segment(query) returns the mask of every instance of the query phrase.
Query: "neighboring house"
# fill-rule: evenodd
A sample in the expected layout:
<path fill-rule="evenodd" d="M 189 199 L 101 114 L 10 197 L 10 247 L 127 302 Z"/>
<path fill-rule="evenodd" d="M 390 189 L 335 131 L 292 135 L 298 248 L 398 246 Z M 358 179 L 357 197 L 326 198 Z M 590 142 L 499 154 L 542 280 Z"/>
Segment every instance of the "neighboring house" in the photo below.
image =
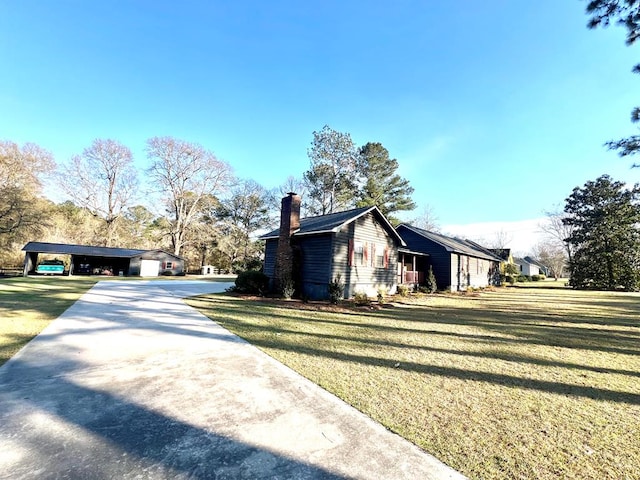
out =
<path fill-rule="evenodd" d="M 540 274 L 544 274 L 546 276 L 551 276 L 551 273 L 549 268 L 541 263 L 537 260 L 529 256 L 524 256 L 524 260 L 530 263 L 530 264 L 538 266 Z"/>
<path fill-rule="evenodd" d="M 506 265 L 515 265 L 514 259 L 511 253 L 511 249 L 507 248 L 491 248 L 493 249 L 488 249 L 491 253 L 501 258 L 500 269 L 500 274 L 506 274 Z"/>
<path fill-rule="evenodd" d="M 377 207 L 364 207 L 337 213 L 300 219 L 300 196 L 290 192 L 282 201 L 280 228 L 259 237 L 266 241 L 265 249 L 264 272 L 269 278 L 272 290 L 279 291 L 288 283 L 292 283 L 299 295 L 311 299 L 328 299 L 328 284 L 339 277 L 344 284 L 344 297 L 349 298 L 357 292 L 362 292 L 374 297 L 379 289 L 384 289 L 389 293 L 395 293 L 398 280 L 398 249 L 405 246 L 402 239 Z"/>
<path fill-rule="evenodd" d="M 181 275 L 185 274 L 185 263 L 183 258 L 161 250 L 144 250 L 78 245 L 38 242 L 29 242 L 22 249 L 25 253 L 23 275 L 26 276 L 35 272 L 40 254 L 68 256 L 67 269 L 69 275 L 80 274 L 96 274 L 136 276 Z"/>
<path fill-rule="evenodd" d="M 538 265 L 532 263 L 525 259 L 516 257 L 514 260 L 515 264 L 518 265 L 521 274 L 527 276 L 540 275 L 540 269 Z"/>
<path fill-rule="evenodd" d="M 465 290 L 469 287 L 485 287 L 491 285 L 500 285 L 500 263 L 502 259 L 487 249 L 471 241 L 454 238 L 408 225 L 402 224 L 396 229 L 411 251 L 429 255 L 429 263 L 435 275 L 438 289 L 456 291 Z"/>

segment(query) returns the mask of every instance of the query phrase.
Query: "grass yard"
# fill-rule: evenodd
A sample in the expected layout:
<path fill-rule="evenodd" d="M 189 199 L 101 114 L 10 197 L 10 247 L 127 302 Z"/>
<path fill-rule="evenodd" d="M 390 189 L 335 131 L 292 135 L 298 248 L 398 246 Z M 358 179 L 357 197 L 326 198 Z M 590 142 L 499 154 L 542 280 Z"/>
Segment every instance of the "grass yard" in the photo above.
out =
<path fill-rule="evenodd" d="M 476 479 L 640 479 L 640 294 L 573 291 L 569 289 L 507 288 L 470 295 L 436 295 L 374 310 L 243 299 L 224 295 L 209 295 L 188 300 L 206 315 L 469 477 Z"/>
<path fill-rule="evenodd" d="M 84 293 L 95 284 L 97 280 L 86 277 L 16 277 L 12 278 L 0 279 L 0 366 L 5 362 L 70 306 Z"/>

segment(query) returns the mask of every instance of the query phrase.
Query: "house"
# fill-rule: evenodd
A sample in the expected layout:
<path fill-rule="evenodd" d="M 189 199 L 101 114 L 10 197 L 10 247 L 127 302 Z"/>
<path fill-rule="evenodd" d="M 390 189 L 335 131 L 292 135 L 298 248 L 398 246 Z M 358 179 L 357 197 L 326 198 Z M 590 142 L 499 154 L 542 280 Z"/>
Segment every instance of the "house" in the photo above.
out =
<path fill-rule="evenodd" d="M 515 263 L 518 267 L 521 274 L 527 276 L 540 275 L 540 267 L 536 264 L 531 262 L 524 258 L 515 257 L 514 260 Z"/>
<path fill-rule="evenodd" d="M 515 266 L 514 258 L 511 253 L 511 249 L 507 248 L 490 248 L 489 251 L 500 258 L 501 258 L 500 269 L 500 273 L 503 275 L 507 275 L 509 270 L 511 273 L 514 273 L 512 269 L 506 267 L 511 266 Z"/>
<path fill-rule="evenodd" d="M 524 259 L 526 261 L 533 265 L 538 266 L 540 274 L 544 274 L 546 276 L 551 276 L 550 268 L 541 263 L 537 260 L 529 256 L 525 256 Z"/>
<path fill-rule="evenodd" d="M 346 299 L 360 291 L 374 297 L 380 288 L 394 294 L 398 281 L 398 250 L 406 246 L 401 237 L 376 206 L 364 207 L 337 213 L 300 219 L 301 198 L 291 191 L 282 201 L 280 227 L 260 237 L 266 242 L 265 249 L 264 272 L 269 278 L 272 290 L 280 291 L 288 284 L 293 285 L 300 296 L 312 299 L 328 299 L 328 284 L 339 277 L 344 284 L 344 295 Z"/>
<path fill-rule="evenodd" d="M 485 287 L 491 285 L 500 285 L 500 268 L 501 258 L 487 249 L 472 241 L 449 237 L 441 234 L 425 230 L 410 225 L 400 224 L 396 230 L 411 251 L 429 255 L 429 264 L 433 269 L 438 289 L 456 291 L 465 290 L 469 287 Z"/>
<path fill-rule="evenodd" d="M 57 255 L 63 255 L 69 260 L 64 264 L 69 275 L 78 274 L 93 274 L 135 276 L 183 275 L 185 271 L 185 263 L 183 258 L 161 250 L 145 250 L 79 245 L 39 242 L 29 242 L 22 249 L 25 253 L 23 275 L 34 274 L 37 267 L 39 254 L 44 254 L 48 256 Z"/>

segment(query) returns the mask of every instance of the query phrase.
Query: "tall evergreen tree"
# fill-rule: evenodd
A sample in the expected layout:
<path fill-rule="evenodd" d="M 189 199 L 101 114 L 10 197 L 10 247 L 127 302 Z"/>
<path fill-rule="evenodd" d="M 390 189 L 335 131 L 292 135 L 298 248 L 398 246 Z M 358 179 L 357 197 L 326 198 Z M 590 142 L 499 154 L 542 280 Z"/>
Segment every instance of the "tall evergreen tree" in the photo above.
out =
<path fill-rule="evenodd" d="M 396 173 L 399 165 L 397 160 L 390 158 L 388 150 L 380 143 L 373 143 L 369 142 L 359 149 L 358 172 L 362 177 L 362 186 L 358 192 L 356 206 L 377 206 L 386 217 L 396 212 L 414 210 L 416 206 L 411 197 L 414 190 L 410 185 L 408 180 L 403 178 Z"/>
<path fill-rule="evenodd" d="M 590 0 L 587 5 L 586 11 L 590 18 L 588 24 L 589 28 L 606 27 L 613 23 L 623 26 L 627 29 L 626 45 L 633 45 L 640 37 L 640 0 Z M 617 150 L 620 156 L 637 155 L 640 151 L 640 135 L 631 135 L 631 136 L 615 141 L 606 142 L 606 146 L 613 150 Z M 640 107 L 635 107 L 631 113 L 631 118 L 632 122 L 636 123 L 640 121 Z M 631 71 L 634 73 L 640 73 L 640 64 L 636 64 Z M 633 167 L 640 167 L 640 164 L 633 164 Z"/>
<path fill-rule="evenodd" d="M 589 181 L 582 188 L 576 187 L 567 199 L 564 210 L 567 216 L 562 222 L 574 228 L 567 241 L 575 247 L 574 254 L 570 264 L 571 274 L 570 284 L 577 288 L 592 288 L 606 290 L 622 288 L 633 291 L 640 289 L 640 186 L 636 185 L 629 189 L 623 182 L 614 181 L 606 174 L 593 181 Z"/>
<path fill-rule="evenodd" d="M 325 125 L 321 131 L 313 133 L 312 145 L 308 152 L 310 163 L 310 169 L 304 173 L 304 178 L 308 192 L 308 205 L 310 213 L 323 215 L 346 209 L 354 205 L 355 177 L 357 158 L 357 150 L 349 134 L 336 131 Z"/>

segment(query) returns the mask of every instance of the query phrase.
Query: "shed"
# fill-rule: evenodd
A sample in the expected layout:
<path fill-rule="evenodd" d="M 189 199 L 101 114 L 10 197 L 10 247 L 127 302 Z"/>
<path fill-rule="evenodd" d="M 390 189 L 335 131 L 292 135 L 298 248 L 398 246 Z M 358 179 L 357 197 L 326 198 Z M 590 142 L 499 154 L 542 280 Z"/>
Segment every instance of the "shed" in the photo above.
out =
<path fill-rule="evenodd" d="M 69 260 L 65 264 L 65 270 L 69 275 L 80 274 L 91 274 L 141 276 L 176 275 L 183 275 L 185 271 L 183 258 L 161 250 L 145 250 L 81 245 L 39 242 L 29 242 L 22 249 L 25 253 L 23 275 L 33 274 L 38 264 L 38 258 L 40 254 L 55 255 L 67 255 Z"/>

